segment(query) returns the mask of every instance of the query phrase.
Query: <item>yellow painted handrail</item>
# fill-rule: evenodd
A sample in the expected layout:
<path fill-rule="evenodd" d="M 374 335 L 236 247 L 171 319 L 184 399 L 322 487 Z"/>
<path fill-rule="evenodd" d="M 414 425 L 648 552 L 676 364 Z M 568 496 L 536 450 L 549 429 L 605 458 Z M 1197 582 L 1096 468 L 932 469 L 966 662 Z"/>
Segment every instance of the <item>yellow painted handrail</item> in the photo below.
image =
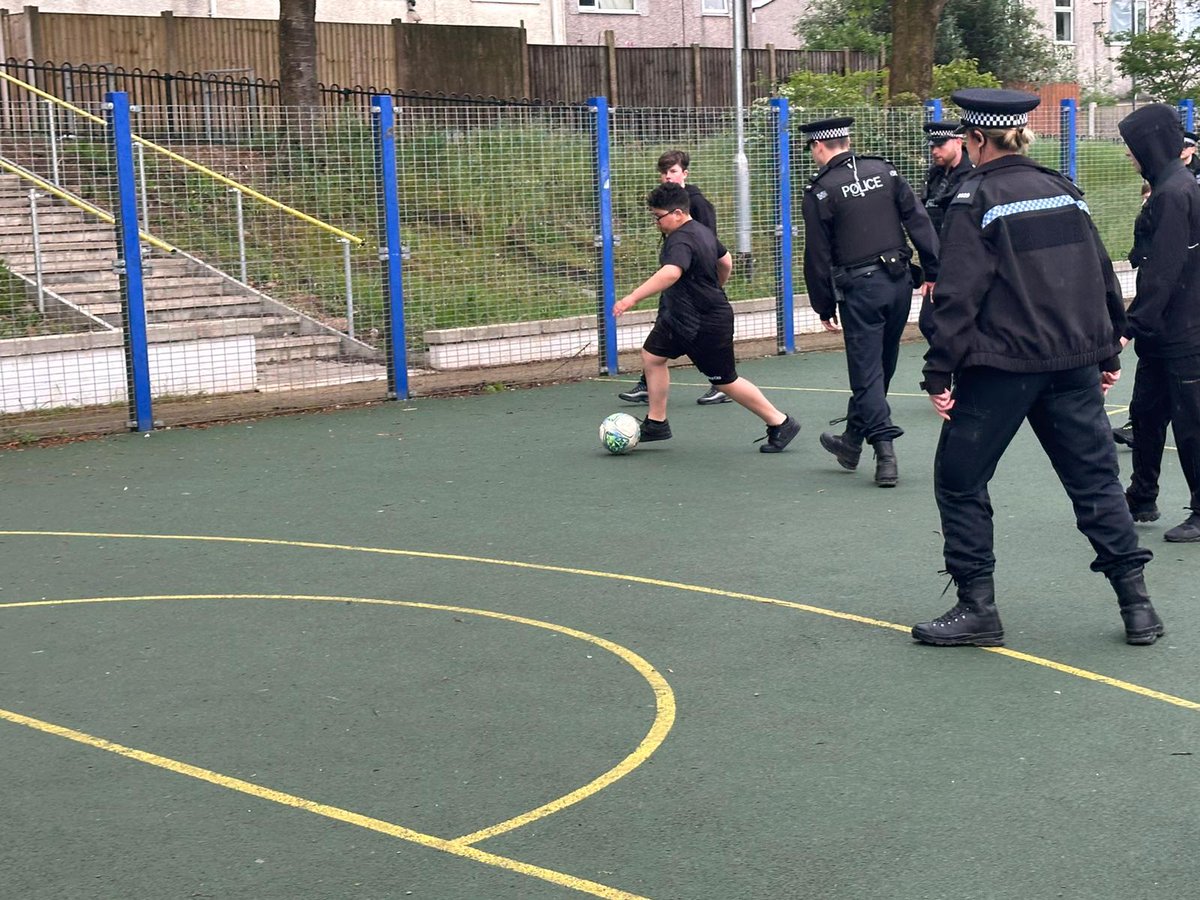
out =
<path fill-rule="evenodd" d="M 284 204 L 247 186 L 220 174 L 211 169 L 144 138 L 134 134 L 133 141 L 214 179 L 251 197 L 356 245 L 363 244 L 363 239 Z M 1 70 L 0 77 L 64 108 L 97 123 L 107 124 L 104 119 L 42 90 Z"/>
<path fill-rule="evenodd" d="M 109 224 L 115 224 L 115 218 L 100 208 L 59 188 L 39 177 L 0 158 L 0 168 L 35 184 L 41 189 L 100 219 Z M 142 241 L 172 254 L 177 252 L 177 248 L 139 229 L 139 236 Z"/>

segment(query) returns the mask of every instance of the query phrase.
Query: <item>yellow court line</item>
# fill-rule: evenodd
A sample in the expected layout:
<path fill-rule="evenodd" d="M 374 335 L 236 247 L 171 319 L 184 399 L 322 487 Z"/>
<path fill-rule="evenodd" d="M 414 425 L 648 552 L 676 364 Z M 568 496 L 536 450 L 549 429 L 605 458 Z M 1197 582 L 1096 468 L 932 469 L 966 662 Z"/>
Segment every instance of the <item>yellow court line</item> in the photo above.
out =
<path fill-rule="evenodd" d="M 800 610 L 831 618 L 884 628 L 908 634 L 911 628 L 899 624 L 796 602 L 690 584 L 608 572 L 464 555 L 289 540 L 237 537 L 49 531 L 0 530 L 0 536 L 42 536 L 213 542 L 268 546 L 285 546 L 314 549 L 337 550 L 484 564 L 554 573 L 576 575 L 643 584 Z M 1139 685 L 1046 659 L 1001 648 L 979 648 L 1120 689 L 1128 692 L 1188 709 L 1200 709 L 1195 702 Z"/>
<path fill-rule="evenodd" d="M 508 832 L 571 806 L 597 793 L 631 772 L 647 760 L 662 744 L 674 723 L 676 712 L 675 697 L 670 685 L 648 661 L 628 648 L 592 634 L 546 621 L 476 608 L 408 601 L 338 596 L 277 594 L 189 594 L 185 595 L 152 595 L 69 599 L 0 603 L 0 609 L 8 609 L 134 601 L 185 600 L 243 600 L 247 599 L 292 600 L 383 605 L 464 613 L 545 629 L 590 643 L 613 654 L 628 664 L 646 680 L 655 695 L 656 713 L 651 728 L 635 749 L 616 766 L 576 790 L 513 818 L 454 839 L 455 846 L 466 846 Z"/>
<path fill-rule="evenodd" d="M 487 852 L 333 806 L 312 801 L 166 757 L 129 747 L 75 730 L 0 708 L 0 719 L 80 743 L 169 771 L 187 776 L 260 799 L 266 800 L 405 840 L 418 845 L 532 877 L 599 897 L 626 900 L 647 900 L 639 896 L 591 881 Z"/>
<path fill-rule="evenodd" d="M 0 718 L 50 733 L 241 792 L 361 826 L 436 849 L 474 858 L 464 851 L 477 842 L 511 831 L 575 804 L 604 789 L 641 765 L 659 748 L 674 723 L 676 707 L 674 693 L 664 678 L 648 661 L 628 648 L 586 632 L 542 620 L 482 609 L 443 604 L 345 596 L 273 594 L 185 594 L 82 598 L 6 603 L 0 604 L 0 609 L 9 609 L 140 601 L 223 600 L 291 600 L 393 606 L 476 615 L 512 623 L 532 626 L 581 640 L 612 653 L 636 670 L 649 684 L 656 698 L 656 713 L 652 727 L 633 752 L 613 768 L 578 789 L 516 817 L 452 840 L 434 837 L 404 827 L 290 795 L 144 751 L 137 750 L 44 721 L 0 710 Z M 629 897 L 636 896 L 564 874 L 531 866 L 515 870 L 594 894 L 593 887 L 605 890 L 596 896 Z M 516 866 L 526 867 L 524 863 L 508 860 Z"/>

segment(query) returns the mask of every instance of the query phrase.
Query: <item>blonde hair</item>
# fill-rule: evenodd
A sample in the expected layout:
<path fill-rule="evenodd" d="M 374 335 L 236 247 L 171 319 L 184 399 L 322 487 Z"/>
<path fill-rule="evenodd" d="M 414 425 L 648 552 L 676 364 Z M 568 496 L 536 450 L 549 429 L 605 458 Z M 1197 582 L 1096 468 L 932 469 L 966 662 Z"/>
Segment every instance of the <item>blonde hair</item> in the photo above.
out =
<path fill-rule="evenodd" d="M 1003 151 L 1024 154 L 1035 141 L 1035 135 L 1031 128 L 1023 126 L 1008 128 L 987 128 L 979 127 L 974 129 L 982 133 L 987 141 Z"/>

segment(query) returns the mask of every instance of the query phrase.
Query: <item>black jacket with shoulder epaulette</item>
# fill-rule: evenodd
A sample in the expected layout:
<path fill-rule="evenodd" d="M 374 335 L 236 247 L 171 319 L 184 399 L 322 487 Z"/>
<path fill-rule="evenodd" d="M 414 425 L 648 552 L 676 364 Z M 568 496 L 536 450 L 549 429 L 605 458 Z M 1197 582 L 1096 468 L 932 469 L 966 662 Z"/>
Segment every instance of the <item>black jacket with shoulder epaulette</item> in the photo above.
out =
<path fill-rule="evenodd" d="M 919 326 L 929 342 L 922 386 L 933 395 L 950 388 L 953 374 L 970 366 L 986 366 L 1013 372 L 1049 372 L 1099 363 L 1106 371 L 1119 369 L 1120 336 L 1126 322 L 1119 284 L 1079 189 L 1059 173 L 1021 155 L 1006 155 L 980 166 L 964 181 L 949 208 L 944 229 L 941 272 L 933 295 L 923 303 Z"/>
<path fill-rule="evenodd" d="M 936 280 L 938 264 L 938 239 L 932 223 L 909 185 L 889 161 L 881 157 L 855 154 L 846 151 L 831 158 L 811 179 L 805 190 L 802 206 L 805 229 L 804 273 L 810 304 L 822 320 L 836 316 L 837 300 L 833 287 L 833 275 L 836 268 L 870 263 L 889 251 L 903 249 L 908 256 L 906 233 L 916 249 L 928 281 Z"/>

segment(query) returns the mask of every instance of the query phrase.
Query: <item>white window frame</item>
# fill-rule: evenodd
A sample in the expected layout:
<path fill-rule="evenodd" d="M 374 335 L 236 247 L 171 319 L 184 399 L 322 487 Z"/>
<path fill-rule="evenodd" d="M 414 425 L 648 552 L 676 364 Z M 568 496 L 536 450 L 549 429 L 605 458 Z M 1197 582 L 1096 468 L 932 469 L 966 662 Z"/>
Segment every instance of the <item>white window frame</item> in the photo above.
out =
<path fill-rule="evenodd" d="M 627 0 L 631 7 L 627 9 L 599 8 L 598 4 L 605 2 L 614 2 L 614 0 L 577 0 L 577 9 L 580 13 L 593 14 L 620 15 L 636 15 L 640 12 L 637 7 L 638 0 Z"/>
<path fill-rule="evenodd" d="M 1110 0 L 1109 7 L 1109 17 L 1108 30 L 1110 34 L 1141 34 L 1149 29 L 1149 0 L 1125 0 L 1129 7 L 1128 27 L 1115 29 L 1112 22 L 1112 8 L 1116 0 Z M 1124 46 L 1128 41 L 1114 41 L 1115 46 Z"/>
<path fill-rule="evenodd" d="M 1055 33 L 1054 40 L 1056 44 L 1065 45 L 1074 44 L 1074 0 L 1055 0 L 1054 7 L 1054 21 Z M 1061 37 L 1064 33 L 1067 37 Z"/>
<path fill-rule="evenodd" d="M 729 17 L 732 13 L 731 0 L 700 0 L 701 8 L 701 14 L 705 16 L 720 16 Z"/>

